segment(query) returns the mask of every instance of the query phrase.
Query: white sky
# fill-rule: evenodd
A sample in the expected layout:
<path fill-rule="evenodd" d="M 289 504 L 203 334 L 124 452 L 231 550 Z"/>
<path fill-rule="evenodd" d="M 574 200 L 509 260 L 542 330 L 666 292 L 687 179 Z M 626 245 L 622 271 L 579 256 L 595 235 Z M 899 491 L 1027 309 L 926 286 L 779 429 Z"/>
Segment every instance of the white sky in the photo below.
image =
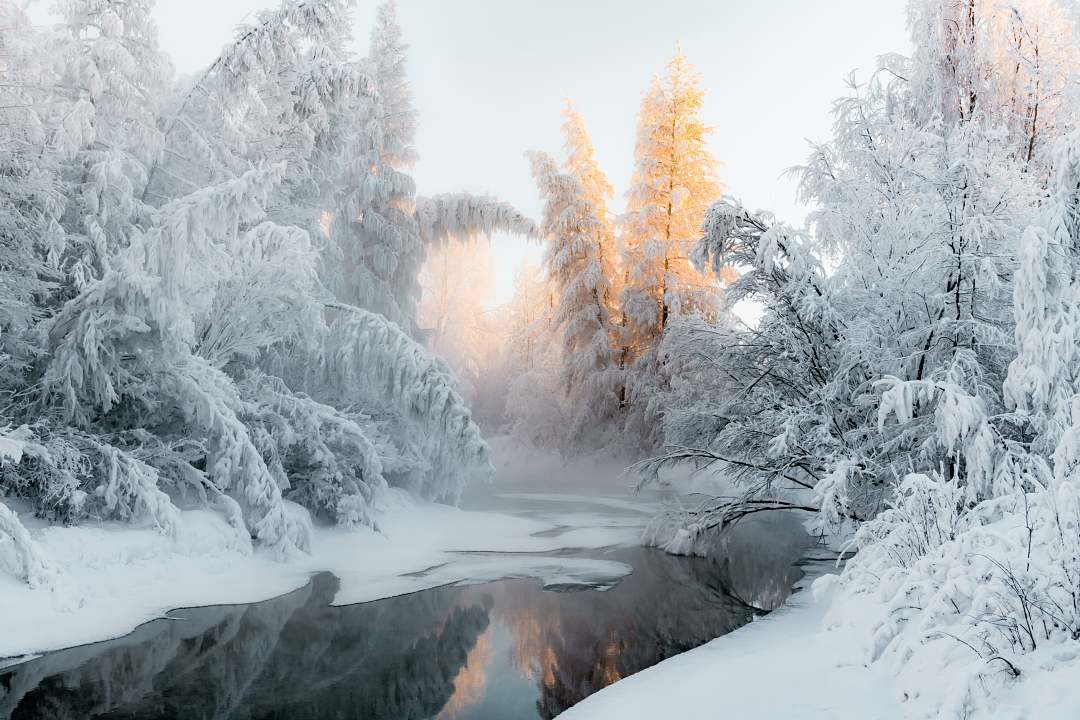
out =
<path fill-rule="evenodd" d="M 661 71 L 678 42 L 701 73 L 706 94 L 705 120 L 716 128 L 712 143 L 726 187 L 749 206 L 772 210 L 784 219 L 799 223 L 806 211 L 796 204 L 794 183 L 780 175 L 808 155 L 807 139 L 828 139 L 831 101 L 845 92 L 844 80 L 853 69 L 871 70 L 878 54 L 909 51 L 903 0 L 487 0 L 399 0 L 399 18 L 410 49 L 409 71 L 420 118 L 417 146 L 421 159 L 414 172 L 421 195 L 460 190 L 496 195 L 536 218 L 541 208 L 523 153 L 529 150 L 561 151 L 560 114 L 564 97 L 570 97 L 587 120 L 602 165 L 616 189 L 616 213 L 631 174 L 637 106 L 652 74 Z M 193 72 L 212 61 L 233 30 L 258 7 L 275 7 L 277 0 L 157 0 L 161 43 L 181 73 Z M 523 241 L 496 237 L 499 301 L 510 298 L 514 269 L 527 250 Z M 355 14 L 359 52 L 364 53 L 376 1 L 359 0 Z"/>

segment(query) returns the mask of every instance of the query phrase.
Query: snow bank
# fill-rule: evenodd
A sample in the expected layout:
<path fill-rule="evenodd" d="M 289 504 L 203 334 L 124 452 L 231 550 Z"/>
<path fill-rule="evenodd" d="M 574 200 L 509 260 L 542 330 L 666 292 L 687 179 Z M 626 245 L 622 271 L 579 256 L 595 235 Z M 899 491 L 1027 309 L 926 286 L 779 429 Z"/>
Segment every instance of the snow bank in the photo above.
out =
<path fill-rule="evenodd" d="M 33 654 L 124 635 L 143 622 L 166 615 L 171 609 L 216 604 L 244 603 L 268 599 L 304 585 L 314 572 L 331 571 L 342 580 L 334 605 L 363 602 L 441 585 L 535 576 L 547 585 L 584 584 L 603 587 L 631 572 L 628 566 L 613 561 L 543 555 L 570 548 L 597 548 L 634 543 L 640 530 L 623 526 L 576 527 L 571 531 L 554 523 L 496 513 L 470 512 L 436 504 L 404 503 L 386 511 L 380 520 L 380 533 L 370 529 L 316 528 L 311 554 L 280 563 L 267 553 L 238 547 L 235 534 L 221 515 L 207 510 L 183 510 L 175 540 L 153 530 L 117 523 L 71 527 L 50 526 L 34 519 L 26 506 L 10 502 L 34 538 L 64 572 L 65 585 L 54 590 L 34 589 L 8 575 L 0 574 L 0 658 Z"/>
<path fill-rule="evenodd" d="M 870 720 L 962 718 L 966 720 L 1063 720 L 1075 718 L 1080 704 L 1080 650 L 1058 647 L 1024 656 L 1021 678 L 1004 680 L 1004 671 L 988 673 L 984 661 L 959 643 L 929 642 L 899 669 L 891 662 L 871 662 L 875 628 L 880 622 L 880 604 L 868 595 L 846 593 L 839 577 L 828 573 L 832 564 L 818 564 L 816 578 L 778 610 L 709 643 L 623 679 L 593 695 L 559 717 L 571 720 L 618 718 L 622 720 L 749 718 L 756 720 Z M 975 686 L 982 694 L 969 692 Z"/>
<path fill-rule="evenodd" d="M 787 606 L 694 650 L 678 655 L 640 673 L 627 677 L 591 696 L 562 715 L 567 720 L 606 718 L 654 720 L 665 716 L 685 720 L 725 718 L 772 719 L 887 720 L 904 717 L 900 701 L 885 674 L 856 661 L 846 634 L 838 628 L 823 630 L 829 592 L 817 598 L 805 590 L 793 595 Z"/>

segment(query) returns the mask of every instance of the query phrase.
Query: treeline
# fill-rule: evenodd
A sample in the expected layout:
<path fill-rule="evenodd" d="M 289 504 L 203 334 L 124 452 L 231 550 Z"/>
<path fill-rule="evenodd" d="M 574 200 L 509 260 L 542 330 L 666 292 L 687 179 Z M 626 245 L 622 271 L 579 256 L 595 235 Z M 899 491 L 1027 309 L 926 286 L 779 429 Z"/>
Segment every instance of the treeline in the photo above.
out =
<path fill-rule="evenodd" d="M 564 154 L 561 162 L 541 151 L 527 154 L 544 207 L 539 225 L 545 248 L 541 267 L 521 270 L 515 299 L 504 313 L 506 363 L 511 369 L 504 420 L 512 434 L 534 444 L 570 453 L 609 449 L 641 454 L 662 445 L 663 395 L 673 380 L 661 352 L 662 340 L 682 317 L 697 316 L 716 322 L 723 313 L 720 282 L 692 259 L 708 207 L 722 196 L 716 161 L 707 145 L 710 129 L 701 119 L 704 97 L 696 71 L 680 52 L 669 63 L 664 74 L 653 79 L 640 107 L 633 177 L 620 213 L 613 208 L 614 190 L 599 164 L 583 118 L 568 102 L 563 112 Z"/>

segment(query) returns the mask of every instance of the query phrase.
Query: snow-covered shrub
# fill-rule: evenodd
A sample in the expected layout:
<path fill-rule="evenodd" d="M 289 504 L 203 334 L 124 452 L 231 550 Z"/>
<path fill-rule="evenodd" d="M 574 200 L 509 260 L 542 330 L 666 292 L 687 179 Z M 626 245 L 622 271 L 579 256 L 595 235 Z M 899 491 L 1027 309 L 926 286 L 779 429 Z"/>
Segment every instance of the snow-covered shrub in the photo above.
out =
<path fill-rule="evenodd" d="M 28 583 L 32 588 L 53 586 L 59 574 L 58 570 L 43 550 L 31 536 L 16 514 L 4 503 L 0 501 L 0 569 Z M 8 428 L 0 432 L 0 469 L 6 473 L 9 467 L 21 463 L 30 441 L 30 435 L 25 426 L 12 431 Z"/>
<path fill-rule="evenodd" d="M 901 666 L 922 654 L 927 643 L 956 643 L 966 647 L 995 670 L 1017 675 L 1030 664 L 1022 656 L 1047 646 L 1080 640 L 1080 518 L 1076 488 L 1070 483 L 1056 488 L 1038 485 L 1032 490 L 1017 489 L 1014 495 L 969 504 L 959 481 L 914 474 L 905 479 L 890 509 L 861 527 L 855 541 L 860 551 L 849 562 L 843 577 L 846 592 L 871 595 L 881 603 L 880 619 L 870 646 L 871 660 L 888 654 Z"/>
<path fill-rule="evenodd" d="M 999 672 L 1015 678 L 1031 669 L 1056 665 L 1055 647 L 1080 640 L 1080 485 L 1075 471 L 1080 422 L 1077 345 L 1080 340 L 1076 270 L 1078 147 L 1080 136 L 1071 135 L 1062 141 L 1054 163 L 1053 195 L 1046 208 L 1044 226 L 1029 228 L 1023 235 L 1013 301 L 1017 352 L 1002 383 L 1006 407 L 990 415 L 977 398 L 947 386 L 893 384 L 883 397 L 882 419 L 893 413 L 904 423 L 923 391 L 940 395 L 931 426 L 953 460 L 948 471 L 906 476 L 888 510 L 863 525 L 854 539 L 858 550 L 843 575 L 847 592 L 874 596 L 881 604 L 870 659 L 888 654 L 903 668 L 928 656 L 942 643 L 955 643 L 982 663 L 973 678 Z M 958 707 L 970 701 L 965 690 Z"/>

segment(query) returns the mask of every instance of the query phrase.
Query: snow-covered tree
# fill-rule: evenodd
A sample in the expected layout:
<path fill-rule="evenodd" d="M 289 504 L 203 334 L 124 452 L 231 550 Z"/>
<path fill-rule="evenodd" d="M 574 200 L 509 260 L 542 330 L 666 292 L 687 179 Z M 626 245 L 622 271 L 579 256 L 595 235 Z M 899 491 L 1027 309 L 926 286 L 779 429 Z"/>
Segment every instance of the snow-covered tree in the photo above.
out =
<path fill-rule="evenodd" d="M 563 125 L 565 160 L 563 164 L 565 171 L 580 183 L 585 200 L 591 208 L 597 224 L 596 253 L 595 264 L 605 285 L 606 295 L 603 299 L 609 315 L 609 323 L 616 322 L 618 313 L 619 277 L 619 261 L 613 216 L 608 206 L 614 195 L 614 190 L 600 166 L 584 119 L 568 101 L 563 111 Z"/>
<path fill-rule="evenodd" d="M 912 3 L 913 59 L 887 57 L 878 76 L 837 105 L 833 140 L 816 150 L 800 173 L 805 197 L 815 205 L 810 231 L 794 231 L 730 202 L 712 207 L 697 258 L 716 273 L 726 265 L 739 272 L 724 300 L 755 297 L 764 314 L 753 328 L 689 323 L 666 334 L 663 350 L 674 376 L 665 421 L 667 452 L 640 466 L 648 474 L 677 461 L 717 465 L 741 492 L 668 514 L 655 523 L 649 539 L 681 553 L 694 550 L 698 536 L 752 513 L 778 509 L 816 510 L 826 525 L 854 522 L 857 553 L 842 575 L 843 591 L 871 597 L 879 611 L 868 642 L 868 660 L 890 657 L 898 664 L 972 663 L 968 681 L 931 714 L 961 717 L 992 675 L 1018 677 L 1046 665 L 1032 653 L 1080 638 L 1080 548 L 1075 531 L 1080 505 L 1077 489 L 1077 312 L 1078 160 L 1071 89 L 1078 74 L 1073 11 L 1063 4 L 1038 1 L 1007 6 L 973 1 Z"/>
<path fill-rule="evenodd" d="M 622 255 L 620 365 L 624 368 L 625 402 L 628 407 L 628 428 L 642 446 L 658 445 L 661 402 L 657 394 L 667 383 L 657 352 L 661 339 L 673 319 L 699 314 L 714 318 L 718 311 L 719 285 L 715 276 L 700 272 L 690 260 L 707 209 L 722 193 L 716 177 L 717 164 L 706 141 L 710 130 L 701 119 L 704 97 L 696 71 L 679 51 L 668 64 L 665 77 L 655 77 L 639 108 L 634 172 L 620 224 Z"/>
<path fill-rule="evenodd" d="M 26 497 L 46 519 L 122 518 L 173 533 L 181 520 L 175 498 L 189 495 L 224 512 L 242 549 L 253 539 L 286 555 L 309 546 L 309 519 L 288 501 L 343 524 L 376 524 L 381 493 L 391 485 L 432 500 L 455 500 L 469 476 L 487 471 L 486 447 L 449 369 L 414 339 L 416 276 L 427 247 L 500 229 L 533 234 L 532 223 L 504 203 L 460 194 L 416 202 L 408 167 L 415 122 L 403 73 L 403 48 L 391 5 L 381 8 L 367 61 L 350 57 L 348 0 L 290 0 L 255 17 L 202 73 L 168 92 L 169 65 L 157 50 L 150 2 L 113 3 L 72 0 L 60 4 L 63 23 L 55 30 L 32 29 L 21 12 L 3 3 L 4 95 L 14 101 L 0 133 L 1 191 L 8 202 L 0 218 L 2 272 L 20 270 L 0 286 L 0 341 L 5 352 L 1 412 L 21 450 L 0 464 L 0 494 Z M 18 575 L 32 582 L 48 582 L 48 565 L 5 507 L 0 536 L 15 541 Z"/>
<path fill-rule="evenodd" d="M 518 269 L 515 279 L 515 292 L 508 312 L 508 340 L 513 376 L 509 382 L 505 404 L 511 432 L 518 438 L 536 447 L 560 451 L 572 446 L 575 438 L 569 435 L 571 411 L 562 387 L 562 368 L 561 347 L 553 320 L 557 311 L 558 293 L 542 267 L 526 259 Z"/>
<path fill-rule="evenodd" d="M 1031 135 L 1011 131 L 1014 108 L 986 91 L 975 113 L 970 112 L 970 82 L 1011 82 L 1017 63 L 981 59 L 978 72 L 961 71 L 974 57 L 953 30 L 965 17 L 942 20 L 942 32 L 925 30 L 927 13 L 958 12 L 976 3 L 914 3 L 911 26 L 916 52 L 910 61 L 890 55 L 870 82 L 836 104 L 833 140 L 817 147 L 800 173 L 803 197 L 812 207 L 810 232 L 793 231 L 731 203 L 716 205 L 705 224 L 699 259 L 718 272 L 726 266 L 740 275 L 724 293 L 727 302 L 749 297 L 763 303 L 763 316 L 755 328 L 719 327 L 691 323 L 667 339 L 668 366 L 681 368 L 666 421 L 670 450 L 645 469 L 680 460 L 720 464 L 742 483 L 743 494 L 700 509 L 697 527 L 773 506 L 819 507 L 823 519 L 862 521 L 874 517 L 897 489 L 897 480 L 914 470 L 939 471 L 960 482 L 973 501 L 1000 493 L 1003 481 L 989 448 L 1006 437 L 1021 441 L 1023 433 L 1001 418 L 1008 405 L 1001 389 L 1015 352 L 1013 298 L 1024 228 L 1035 220 L 1046 197 L 1043 168 L 1050 165 L 1039 143 L 1029 162 Z M 1000 41 L 998 24 L 976 20 L 974 48 Z M 1045 68 L 1067 62 L 1071 47 L 1060 58 L 1044 57 Z M 1060 127 L 1046 122 L 1047 141 Z"/>
<path fill-rule="evenodd" d="M 62 31 L 51 49 L 58 55 L 63 67 L 54 89 L 54 98 L 86 126 L 65 175 L 68 198 L 64 221 L 64 246 L 56 254 L 73 287 L 64 296 L 101 276 L 110 267 L 112 254 L 127 245 L 145 210 L 141 197 L 162 139 L 158 121 L 161 103 L 172 75 L 171 65 L 157 47 L 157 29 L 151 17 L 153 2 L 148 0 L 126 3 L 104 3 L 93 0 L 68 0 L 57 5 L 63 19 Z"/>
<path fill-rule="evenodd" d="M 589 168 L 582 148 L 574 159 L 581 171 L 590 176 L 593 187 L 590 193 L 576 176 L 560 171 L 555 161 L 545 153 L 532 153 L 530 157 L 534 179 L 545 202 L 541 231 L 545 239 L 545 264 L 549 280 L 557 297 L 551 322 L 562 338 L 563 391 L 575 409 L 571 437 L 580 437 L 583 442 L 613 420 L 619 409 L 618 385 L 619 381 L 611 311 L 612 246 L 610 228 L 604 216 L 604 208 L 593 205 L 588 196 L 603 192 L 602 179 L 595 167 Z M 571 136 L 567 142 L 583 142 L 577 137 Z"/>
<path fill-rule="evenodd" d="M 494 257 L 486 240 L 479 239 L 465 242 L 452 242 L 429 252 L 420 274 L 422 293 L 417 324 L 427 336 L 427 346 L 450 364 L 462 385 L 463 393 L 472 403 L 482 388 L 481 378 L 487 373 L 487 361 L 498 354 L 503 340 L 489 318 L 489 310 L 494 299 L 496 272 Z"/>
<path fill-rule="evenodd" d="M 904 476 L 888 509 L 861 527 L 855 539 L 859 550 L 844 575 L 845 591 L 869 596 L 880 603 L 871 658 L 891 656 L 903 663 L 921 663 L 921 653 L 945 653 L 958 646 L 978 664 L 943 712 L 964 711 L 985 677 L 1000 671 L 1015 679 L 1042 663 L 1029 658 L 1036 650 L 1074 644 L 1080 635 L 1080 598 L 1075 581 L 1080 575 L 1080 545 L 1074 529 L 1080 510 L 1080 493 L 1076 485 L 1077 445 L 1078 310 L 1080 304 L 1073 281 L 1077 265 L 1078 140 L 1075 132 L 1060 142 L 1054 155 L 1052 193 L 1039 222 L 1023 232 L 1014 284 L 1014 315 L 1017 350 L 1004 381 L 1005 410 L 991 414 L 981 397 L 952 392 L 953 399 L 939 404 L 936 421 L 941 437 L 973 434 L 979 441 L 957 444 L 955 452 L 969 469 L 965 476 L 933 469 Z M 882 414 L 911 415 L 913 400 L 896 393 L 882 406 Z"/>
<path fill-rule="evenodd" d="M 14 2 L 0 4 L 0 143 L 0 386 L 10 389 L 19 385 L 34 359 L 36 342 L 28 333 L 45 312 L 38 306 L 39 298 L 52 291 L 61 275 L 48 259 L 64 239 L 59 220 L 66 206 L 58 151 L 69 153 L 72 145 L 80 145 L 83 128 L 78 119 L 72 120 L 75 138 L 61 137 L 64 127 L 56 108 L 51 105 L 49 88 L 58 81 L 48 59 L 51 32 L 34 29 L 25 13 Z"/>
<path fill-rule="evenodd" d="M 708 206 L 719 198 L 721 189 L 716 177 L 717 163 L 706 144 L 709 130 L 700 117 L 705 97 L 695 70 L 680 52 L 668 63 L 666 76 L 654 79 L 643 100 L 639 114 L 634 174 L 627 196 L 627 207 L 620 226 L 626 277 L 622 300 L 630 358 L 640 357 L 659 340 L 673 315 L 688 315 L 698 311 L 709 313 L 715 309 L 718 296 L 714 277 L 699 272 L 691 263 L 691 253 L 700 235 L 700 229 Z"/>
<path fill-rule="evenodd" d="M 332 121 L 332 140 L 325 143 L 325 163 L 341 172 L 341 177 L 328 179 L 337 190 L 336 207 L 327 210 L 332 252 L 326 256 L 324 276 L 339 300 L 371 309 L 412 331 L 419 294 L 418 277 L 425 250 L 416 215 L 416 186 L 408 171 L 416 157 L 413 142 L 417 120 L 405 74 L 406 45 L 402 41 L 394 2 L 380 4 L 370 39 L 368 58 L 358 67 L 372 79 L 375 88 L 372 97 L 342 109 Z"/>
<path fill-rule="evenodd" d="M 1077 94 L 1071 78 L 1080 59 L 1076 45 L 1073 9 L 1056 0 L 1034 0 L 1005 4 L 987 0 L 917 0 L 909 6 L 909 20 L 915 50 L 910 62 L 897 58 L 887 64 L 891 71 L 909 81 L 924 103 L 911 109 L 924 120 L 937 116 L 947 123 L 962 121 L 990 121 L 1001 126 L 1012 146 L 1014 155 L 1028 162 L 1046 161 L 1055 140 L 1076 125 L 1070 108 Z"/>

